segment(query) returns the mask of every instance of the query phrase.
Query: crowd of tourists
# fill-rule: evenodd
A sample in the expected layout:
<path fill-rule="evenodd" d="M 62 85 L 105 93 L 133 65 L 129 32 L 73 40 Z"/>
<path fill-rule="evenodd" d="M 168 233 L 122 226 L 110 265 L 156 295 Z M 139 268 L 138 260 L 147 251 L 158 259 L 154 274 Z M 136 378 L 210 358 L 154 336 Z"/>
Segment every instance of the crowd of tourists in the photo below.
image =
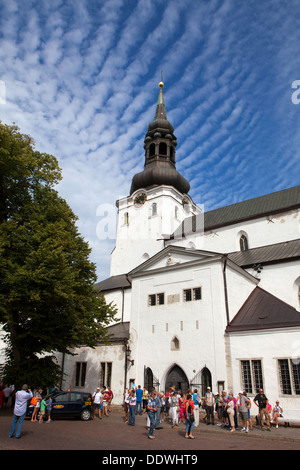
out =
<path fill-rule="evenodd" d="M 204 397 L 195 389 L 183 393 L 173 386 L 166 392 L 153 389 L 149 391 L 139 385 L 130 389 L 126 388 L 124 394 L 124 422 L 131 426 L 135 426 L 135 416 L 145 414 L 147 419 L 148 437 L 154 439 L 154 430 L 162 429 L 164 422 L 173 428 L 183 423 L 185 427 L 185 438 L 194 440 L 193 430 L 199 426 L 201 420 L 208 425 L 217 425 L 229 429 L 232 433 L 241 427 L 241 431 L 248 433 L 252 428 L 252 417 L 255 416 L 257 425 L 258 423 L 263 431 L 266 422 L 266 429 L 270 431 L 272 422 L 278 429 L 278 418 L 284 414 L 278 400 L 272 408 L 262 388 L 252 401 L 245 392 L 241 391 L 236 396 L 223 390 L 221 394 L 213 394 L 211 388 L 207 387 Z M 25 384 L 22 389 L 16 392 L 13 387 L 4 386 L 1 390 L 0 399 L 0 407 L 7 407 L 9 398 L 14 408 L 14 415 L 9 437 L 12 437 L 16 431 L 15 437 L 19 437 L 29 401 L 34 405 L 34 410 L 30 421 L 43 422 L 46 413 L 48 418 L 47 422 L 51 422 L 51 400 L 45 401 L 41 388 L 33 391 Z M 94 418 L 97 414 L 100 419 L 104 416 L 108 417 L 111 411 L 111 406 L 113 398 L 113 393 L 109 386 L 102 389 L 98 388 L 93 395 Z M 250 413 L 253 404 L 257 406 L 254 413 Z"/>
<path fill-rule="evenodd" d="M 147 427 L 149 431 L 148 438 L 154 439 L 153 433 L 155 429 L 162 429 L 162 422 L 168 422 L 173 428 L 181 423 L 185 424 L 185 438 L 194 439 L 193 430 L 198 427 L 201 419 L 208 425 L 217 425 L 228 429 L 232 433 L 241 428 L 242 432 L 248 433 L 252 429 L 251 408 L 252 402 L 245 392 L 241 391 L 236 396 L 223 390 L 221 394 L 213 394 L 209 386 L 203 398 L 196 388 L 183 393 L 174 386 L 166 392 L 153 389 L 149 392 L 146 388 L 139 386 L 132 389 L 125 389 L 124 398 L 125 423 L 135 426 L 135 416 L 143 413 L 147 415 Z M 258 394 L 254 397 L 253 402 L 257 407 L 255 415 L 257 424 L 264 430 L 266 425 L 266 429 L 270 432 L 272 421 L 278 429 L 278 418 L 282 416 L 283 410 L 278 400 L 273 408 L 261 388 Z"/>

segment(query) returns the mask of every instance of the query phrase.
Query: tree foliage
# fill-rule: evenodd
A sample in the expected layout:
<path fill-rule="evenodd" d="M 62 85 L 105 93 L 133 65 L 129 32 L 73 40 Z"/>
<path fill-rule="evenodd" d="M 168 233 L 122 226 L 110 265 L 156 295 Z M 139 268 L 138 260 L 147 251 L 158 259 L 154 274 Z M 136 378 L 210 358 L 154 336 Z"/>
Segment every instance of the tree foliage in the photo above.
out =
<path fill-rule="evenodd" d="M 61 178 L 61 171 L 54 156 L 36 151 L 32 139 L 28 136 L 21 134 L 16 126 L 3 125 L 0 121 L 0 321 L 6 334 L 7 350 L 6 375 L 15 383 L 27 382 L 33 371 L 47 370 L 50 383 L 59 371 L 54 361 L 49 359 L 56 351 L 71 353 L 73 348 L 84 344 L 94 348 L 99 340 L 105 339 L 106 327 L 114 318 L 116 312 L 111 304 L 107 305 L 103 295 L 95 290 L 96 274 L 95 265 L 89 261 L 90 248 L 78 232 L 76 225 L 77 218 L 65 200 L 61 198 L 54 188 Z"/>

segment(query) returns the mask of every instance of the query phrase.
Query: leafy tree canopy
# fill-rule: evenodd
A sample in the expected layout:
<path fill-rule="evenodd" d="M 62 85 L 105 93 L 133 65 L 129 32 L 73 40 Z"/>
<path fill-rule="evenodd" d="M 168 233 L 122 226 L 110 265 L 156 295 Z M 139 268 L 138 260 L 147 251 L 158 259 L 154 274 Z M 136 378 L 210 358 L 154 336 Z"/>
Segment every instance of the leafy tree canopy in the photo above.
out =
<path fill-rule="evenodd" d="M 7 361 L 5 367 L 5 372 L 10 381 L 16 383 L 28 382 L 28 378 L 37 373 L 37 384 L 41 384 L 39 375 L 46 367 L 49 384 L 59 372 L 54 362 L 49 360 L 56 351 L 72 353 L 72 349 L 83 344 L 94 348 L 100 340 L 105 340 L 107 325 L 115 318 L 116 310 L 111 304 L 107 305 L 103 295 L 95 290 L 96 274 L 95 265 L 89 261 L 90 248 L 78 232 L 76 225 L 77 218 L 64 199 L 60 197 L 54 188 L 61 178 L 61 171 L 55 157 L 35 150 L 31 137 L 21 134 L 16 126 L 3 125 L 0 120 L 0 319 L 7 344 Z"/>

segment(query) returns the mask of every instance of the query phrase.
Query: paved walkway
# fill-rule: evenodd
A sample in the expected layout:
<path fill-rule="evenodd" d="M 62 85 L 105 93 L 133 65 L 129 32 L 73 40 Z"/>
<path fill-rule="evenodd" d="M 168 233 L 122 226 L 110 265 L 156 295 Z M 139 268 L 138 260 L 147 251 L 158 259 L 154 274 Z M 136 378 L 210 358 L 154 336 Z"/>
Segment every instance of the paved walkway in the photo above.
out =
<path fill-rule="evenodd" d="M 207 425 L 201 422 L 198 428 L 194 430 L 195 440 L 184 439 L 185 433 L 185 427 L 183 423 L 172 429 L 168 419 L 163 423 L 163 429 L 155 431 L 156 440 L 149 440 L 146 425 L 146 415 L 136 416 L 136 426 L 130 426 L 124 423 L 122 411 L 115 407 L 108 418 L 103 417 L 101 421 L 97 418 L 88 422 L 70 419 L 58 419 L 49 424 L 31 423 L 28 419 L 24 422 L 21 439 L 9 439 L 8 434 L 12 419 L 12 410 L 0 410 L 0 450 L 88 450 L 117 451 L 127 452 L 132 450 L 147 451 L 162 451 L 175 452 L 182 449 L 186 452 L 209 450 L 300 450 L 300 427 L 287 427 L 281 426 L 277 429 L 272 426 L 271 432 L 263 431 L 255 425 L 247 434 L 238 430 L 233 433 L 217 425 Z"/>

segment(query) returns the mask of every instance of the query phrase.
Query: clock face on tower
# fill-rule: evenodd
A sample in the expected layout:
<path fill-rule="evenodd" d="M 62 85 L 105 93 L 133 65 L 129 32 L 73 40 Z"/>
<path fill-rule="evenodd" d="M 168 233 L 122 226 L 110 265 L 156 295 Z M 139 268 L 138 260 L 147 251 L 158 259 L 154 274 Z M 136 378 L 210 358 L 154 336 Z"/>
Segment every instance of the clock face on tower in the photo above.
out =
<path fill-rule="evenodd" d="M 138 207 L 143 205 L 146 201 L 147 200 L 147 196 L 145 192 L 141 192 L 137 194 L 134 199 L 134 205 Z"/>

